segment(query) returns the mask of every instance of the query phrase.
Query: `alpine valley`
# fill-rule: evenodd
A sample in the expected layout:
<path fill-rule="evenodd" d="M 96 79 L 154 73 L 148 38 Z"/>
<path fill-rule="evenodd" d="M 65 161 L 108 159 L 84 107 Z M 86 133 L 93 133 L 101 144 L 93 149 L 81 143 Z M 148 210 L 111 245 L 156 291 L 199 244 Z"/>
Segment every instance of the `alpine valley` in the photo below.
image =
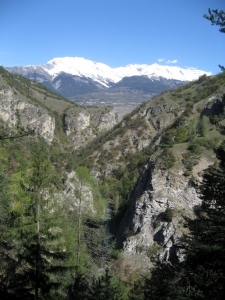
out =
<path fill-rule="evenodd" d="M 175 66 L 165 66 L 157 64 L 149 65 L 130 64 L 125 67 L 112 68 L 102 63 L 96 62 L 79 57 L 64 57 L 62 58 L 55 58 L 43 65 L 7 68 L 8 71 L 19 74 L 41 83 L 55 92 L 72 101 L 82 105 L 94 105 L 98 106 L 107 105 L 113 106 L 116 111 L 121 116 L 129 112 L 143 102 L 148 100 L 154 95 L 158 94 L 164 90 L 178 87 L 192 80 L 196 80 L 204 74 L 209 75 L 211 73 L 191 68 L 186 69 Z"/>
<path fill-rule="evenodd" d="M 0 287 L 1 299 L 99 299 L 103 300 L 192 299 L 222 299 L 224 288 L 224 173 L 220 176 L 225 155 L 225 71 L 213 77 L 203 71 L 155 65 L 134 65 L 113 69 L 101 63 L 96 63 L 80 58 L 63 58 L 53 60 L 42 66 L 7 68 L 0 67 Z M 123 95 L 123 91 L 132 96 L 136 107 L 120 120 L 111 106 L 86 106 L 73 103 L 96 96 L 111 104 L 115 95 Z M 207 201 L 212 198 L 213 202 L 209 205 Z"/>

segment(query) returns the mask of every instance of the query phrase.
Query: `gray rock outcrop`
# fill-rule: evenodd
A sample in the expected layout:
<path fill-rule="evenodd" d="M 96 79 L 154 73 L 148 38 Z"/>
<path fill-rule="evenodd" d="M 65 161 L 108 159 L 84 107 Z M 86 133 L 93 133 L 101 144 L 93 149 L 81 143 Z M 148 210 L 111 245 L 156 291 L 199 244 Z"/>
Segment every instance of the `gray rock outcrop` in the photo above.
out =
<path fill-rule="evenodd" d="M 19 100 L 14 94 L 12 88 L 8 87 L 1 86 L 0 89 L 0 119 L 6 124 L 10 127 L 13 127 L 17 125 L 21 126 L 24 128 L 28 128 L 32 130 L 37 134 L 41 136 L 49 143 L 51 143 L 54 137 L 55 123 L 55 119 L 50 116 L 45 110 L 41 108 L 24 101 Z"/>
<path fill-rule="evenodd" d="M 181 170 L 172 169 L 168 170 L 160 170 L 155 163 L 155 159 L 152 158 L 146 166 L 141 178 L 139 179 L 131 196 L 129 208 L 124 217 L 120 225 L 117 236 L 118 245 L 124 250 L 124 257 L 127 264 L 132 266 L 134 269 L 137 265 L 143 269 L 147 269 L 151 266 L 151 262 L 150 258 L 155 254 L 162 260 L 184 259 L 177 246 L 180 238 L 187 229 L 184 228 L 184 216 L 194 217 L 194 212 L 201 203 L 199 196 L 195 188 L 190 186 L 188 178 L 183 175 Z M 173 217 L 170 222 L 164 218 L 165 212 L 169 207 L 173 212 Z M 206 162 L 200 167 L 203 169 L 207 168 L 210 163 Z"/>
<path fill-rule="evenodd" d="M 58 201 L 67 205 L 68 205 L 69 209 L 72 210 L 77 210 L 80 204 L 82 213 L 88 214 L 89 216 L 94 215 L 95 215 L 96 211 L 94 205 L 94 198 L 91 187 L 86 183 L 82 182 L 80 182 L 75 171 L 73 171 L 65 175 L 66 177 L 64 184 L 65 187 L 64 190 L 60 192 L 55 194 L 54 196 Z"/>
<path fill-rule="evenodd" d="M 109 130 L 118 123 L 118 117 L 112 108 L 86 108 L 76 107 L 67 111 L 64 115 L 64 120 L 63 118 L 64 125 L 64 129 L 70 141 L 73 145 L 75 149 L 80 148 L 78 147 L 83 146 L 96 137 L 100 133 Z"/>

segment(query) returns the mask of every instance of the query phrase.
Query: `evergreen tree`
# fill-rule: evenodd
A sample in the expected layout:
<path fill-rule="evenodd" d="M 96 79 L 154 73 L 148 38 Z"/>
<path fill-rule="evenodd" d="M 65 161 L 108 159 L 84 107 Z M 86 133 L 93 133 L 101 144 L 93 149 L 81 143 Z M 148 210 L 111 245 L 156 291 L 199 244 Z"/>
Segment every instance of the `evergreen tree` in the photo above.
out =
<path fill-rule="evenodd" d="M 207 131 L 207 129 L 209 125 L 210 124 L 209 119 L 207 116 L 203 116 L 199 122 L 198 127 L 198 132 L 200 136 L 204 137 Z"/>
<path fill-rule="evenodd" d="M 155 300 L 170 300 L 174 299 L 185 300 L 191 298 L 186 297 L 185 288 L 186 283 L 183 279 L 182 266 L 178 263 L 179 264 L 174 263 L 173 265 L 169 262 L 155 261 L 155 267 L 151 271 L 149 277 L 145 277 L 144 288 L 144 297 L 141 299 L 150 300 L 148 299 Z"/>
<path fill-rule="evenodd" d="M 214 10 L 209 9 L 209 11 L 208 9 L 209 15 L 204 14 L 204 17 L 209 20 L 211 21 L 212 25 L 216 25 L 222 28 L 219 29 L 220 32 L 225 33 L 225 12 L 221 10 L 219 12 L 218 9 Z"/>
<path fill-rule="evenodd" d="M 123 283 L 111 273 L 110 273 L 108 269 L 105 270 L 105 275 L 93 280 L 92 285 L 90 289 L 89 296 L 88 300 L 128 300 L 127 292 Z"/>
<path fill-rule="evenodd" d="M 222 10 L 218 11 L 218 9 L 214 10 L 209 9 L 208 12 L 209 12 L 208 16 L 207 14 L 204 14 L 204 17 L 209 20 L 210 20 L 212 25 L 216 25 L 220 27 L 219 31 L 223 33 L 225 33 L 225 11 Z M 220 65 L 219 66 L 223 72 L 225 69 L 225 67 Z"/>
<path fill-rule="evenodd" d="M 66 299 L 87 300 L 89 299 L 89 295 L 90 289 L 88 278 L 85 274 L 80 272 L 78 268 L 75 272 L 75 278 L 74 276 L 73 281 L 70 285 L 69 283 L 67 297 Z"/>
<path fill-rule="evenodd" d="M 131 288 L 129 289 L 128 298 L 130 300 L 143 300 L 144 298 L 144 282 L 145 282 L 144 278 L 141 278 L 137 280 L 132 283 L 131 284 Z"/>
<path fill-rule="evenodd" d="M 22 283 L 16 275 L 17 269 L 21 268 L 21 264 L 17 260 L 14 254 L 14 249 L 12 241 L 9 237 L 9 233 L 8 227 L 11 220 L 10 213 L 10 209 L 12 202 L 12 196 L 9 191 L 10 181 L 6 175 L 6 171 L 4 169 L 2 165 L 0 165 L 0 299 L 19 299 L 19 295 L 14 295 L 14 290 L 19 287 Z"/>
<path fill-rule="evenodd" d="M 61 292 L 60 288 L 63 281 L 64 262 L 67 254 L 65 247 L 65 241 L 63 237 L 62 225 L 56 203 L 51 195 L 51 178 L 53 170 L 44 149 L 41 146 L 36 149 L 31 158 L 31 166 L 28 174 L 17 174 L 17 178 L 20 182 L 17 187 L 11 212 L 11 217 L 13 221 L 9 230 L 11 237 L 14 241 L 15 254 L 16 260 L 23 266 L 17 272 L 17 277 L 24 283 L 15 289 L 14 293 L 18 293 L 28 299 L 57 299 L 58 291 Z"/>
<path fill-rule="evenodd" d="M 71 181 L 74 187 L 73 197 L 65 203 L 65 213 L 67 216 L 67 221 L 70 225 L 67 231 L 68 235 L 70 251 L 74 253 L 73 257 L 76 267 L 77 272 L 82 273 L 88 269 L 89 273 L 97 267 L 104 267 L 106 257 L 108 250 L 108 236 L 104 222 L 105 213 L 103 203 L 98 190 L 97 192 L 96 184 L 87 169 L 83 167 L 79 167 Z"/>

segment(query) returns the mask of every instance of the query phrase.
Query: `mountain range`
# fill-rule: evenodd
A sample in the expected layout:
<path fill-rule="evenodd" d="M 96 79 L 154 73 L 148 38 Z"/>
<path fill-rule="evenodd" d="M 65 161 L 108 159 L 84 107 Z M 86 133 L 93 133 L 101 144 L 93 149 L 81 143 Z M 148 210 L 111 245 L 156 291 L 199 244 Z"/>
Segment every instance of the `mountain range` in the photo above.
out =
<path fill-rule="evenodd" d="M 181 68 L 177 66 L 165 66 L 157 64 L 148 65 L 146 64 L 130 64 L 124 67 L 112 68 L 105 64 L 99 62 L 95 62 L 81 57 L 64 57 L 60 58 L 55 58 L 42 65 L 36 66 L 35 65 L 6 68 L 10 72 L 19 74 L 41 83 L 45 86 L 67 98 L 80 104 L 84 104 L 99 105 L 104 101 L 108 105 L 115 106 L 115 100 L 117 104 L 122 94 L 123 102 L 128 99 L 135 102 L 135 106 L 144 101 L 150 99 L 152 95 L 160 93 L 163 90 L 173 88 L 182 85 L 187 82 L 195 80 L 204 74 L 211 75 L 211 73 L 191 68 Z"/>

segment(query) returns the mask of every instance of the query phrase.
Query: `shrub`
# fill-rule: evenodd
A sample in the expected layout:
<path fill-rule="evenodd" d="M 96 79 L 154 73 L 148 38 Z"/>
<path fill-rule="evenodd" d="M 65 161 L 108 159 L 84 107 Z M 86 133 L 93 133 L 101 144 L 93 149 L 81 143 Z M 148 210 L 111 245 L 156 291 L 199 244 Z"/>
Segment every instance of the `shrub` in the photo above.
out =
<path fill-rule="evenodd" d="M 184 142 L 188 139 L 187 129 L 186 126 L 182 125 L 178 127 L 176 131 L 176 133 L 175 142 L 179 143 Z"/>
<path fill-rule="evenodd" d="M 164 220 L 167 222 L 172 222 L 173 216 L 173 209 L 168 207 L 164 213 Z"/>
<path fill-rule="evenodd" d="M 183 157 L 182 162 L 188 171 L 192 171 L 193 170 L 193 166 L 198 164 L 199 160 L 199 155 L 195 153 L 189 152 L 187 153 L 186 153 L 182 155 Z"/>
<path fill-rule="evenodd" d="M 161 168 L 164 169 L 168 169 L 174 166 L 176 159 L 174 155 L 171 150 L 166 148 L 163 152 L 160 158 Z"/>
<path fill-rule="evenodd" d="M 208 128 L 210 125 L 209 117 L 205 116 L 203 116 L 200 121 L 198 125 L 198 129 L 199 133 L 200 136 L 204 137 L 206 133 Z"/>
<path fill-rule="evenodd" d="M 188 148 L 188 149 L 191 153 L 199 155 L 201 153 L 201 149 L 199 144 L 195 143 L 192 143 Z"/>
<path fill-rule="evenodd" d="M 142 244 L 143 245 L 139 245 L 136 247 L 136 251 L 139 253 L 142 253 L 145 249 L 144 245 Z"/>
<path fill-rule="evenodd" d="M 149 258 L 153 258 L 157 253 L 158 251 L 159 253 L 160 247 L 161 249 L 160 245 L 159 245 L 155 243 L 153 244 L 149 247 L 149 248 L 147 252 L 147 254 Z"/>
<path fill-rule="evenodd" d="M 153 222 L 152 224 L 154 229 L 155 229 L 160 226 L 160 219 L 158 218 L 156 218 Z"/>

